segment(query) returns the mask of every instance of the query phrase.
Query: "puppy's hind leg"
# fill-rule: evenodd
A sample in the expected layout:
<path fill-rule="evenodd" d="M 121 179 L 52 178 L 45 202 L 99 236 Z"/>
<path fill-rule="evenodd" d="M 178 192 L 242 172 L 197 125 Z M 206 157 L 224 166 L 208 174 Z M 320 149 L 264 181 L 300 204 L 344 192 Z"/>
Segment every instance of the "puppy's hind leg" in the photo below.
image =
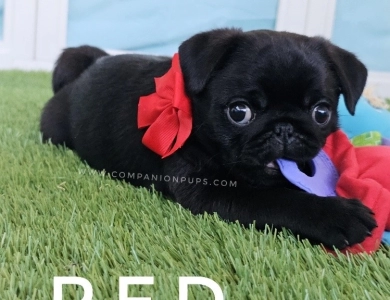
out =
<path fill-rule="evenodd" d="M 50 141 L 56 145 L 64 145 L 72 149 L 72 140 L 70 135 L 69 112 L 69 95 L 71 90 L 71 86 L 66 86 L 51 98 L 44 108 L 42 112 L 40 124 L 40 130 L 42 133 L 42 138 L 44 142 Z"/>
<path fill-rule="evenodd" d="M 40 129 L 43 135 L 43 141 L 51 140 L 54 145 L 64 145 L 70 148 L 73 148 L 70 132 L 69 115 L 70 95 L 72 90 L 73 82 L 99 58 L 108 54 L 102 50 L 91 46 L 81 46 L 76 48 L 68 48 L 64 50 L 57 61 L 53 74 L 52 85 L 53 91 L 55 95 L 51 98 L 44 108 L 41 116 Z"/>

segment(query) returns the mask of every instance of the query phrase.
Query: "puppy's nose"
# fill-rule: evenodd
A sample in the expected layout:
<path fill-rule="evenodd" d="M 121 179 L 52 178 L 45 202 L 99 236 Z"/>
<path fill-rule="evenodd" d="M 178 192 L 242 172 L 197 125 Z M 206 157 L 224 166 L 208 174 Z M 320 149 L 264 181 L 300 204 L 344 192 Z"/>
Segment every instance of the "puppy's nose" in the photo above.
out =
<path fill-rule="evenodd" d="M 293 138 L 293 127 L 291 124 L 287 123 L 278 123 L 274 128 L 274 132 L 276 137 L 280 142 L 285 143 L 290 143 Z"/>

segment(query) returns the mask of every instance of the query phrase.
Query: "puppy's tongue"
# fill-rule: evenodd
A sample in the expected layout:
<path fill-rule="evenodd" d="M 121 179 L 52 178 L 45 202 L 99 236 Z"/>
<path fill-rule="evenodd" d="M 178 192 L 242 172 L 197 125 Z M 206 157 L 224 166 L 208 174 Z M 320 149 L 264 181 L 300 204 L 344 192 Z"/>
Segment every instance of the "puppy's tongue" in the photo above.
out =
<path fill-rule="evenodd" d="M 320 196 L 335 196 L 336 194 L 335 189 L 339 176 L 335 167 L 325 152 L 321 150 L 317 156 L 311 161 L 312 176 L 309 176 L 300 170 L 296 162 L 284 159 L 277 159 L 276 161 L 282 174 L 293 184 L 305 191 Z M 273 162 L 266 165 L 273 164 Z"/>

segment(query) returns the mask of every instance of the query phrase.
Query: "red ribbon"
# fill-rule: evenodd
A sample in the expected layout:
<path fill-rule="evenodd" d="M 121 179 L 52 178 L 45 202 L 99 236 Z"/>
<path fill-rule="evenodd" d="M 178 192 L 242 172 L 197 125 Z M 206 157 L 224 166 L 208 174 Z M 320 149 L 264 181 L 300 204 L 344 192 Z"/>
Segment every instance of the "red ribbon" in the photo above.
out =
<path fill-rule="evenodd" d="M 178 53 L 173 56 L 172 65 L 168 72 L 161 77 L 155 78 L 156 92 L 147 96 L 140 97 L 138 108 L 138 128 L 148 127 L 142 139 L 142 143 L 147 147 L 164 158 L 172 154 L 183 145 L 191 133 L 192 127 L 192 118 L 190 102 L 189 98 L 185 95 L 184 81 L 180 66 Z"/>

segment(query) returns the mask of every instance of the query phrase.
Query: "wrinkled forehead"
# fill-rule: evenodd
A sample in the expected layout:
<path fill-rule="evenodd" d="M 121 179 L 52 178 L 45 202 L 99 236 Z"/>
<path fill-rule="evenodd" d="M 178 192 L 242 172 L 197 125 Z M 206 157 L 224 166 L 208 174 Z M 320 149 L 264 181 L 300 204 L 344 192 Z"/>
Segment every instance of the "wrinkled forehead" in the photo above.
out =
<path fill-rule="evenodd" d="M 236 48 L 227 59 L 216 78 L 217 84 L 224 87 L 224 92 L 228 95 L 251 93 L 260 93 L 268 98 L 302 101 L 308 97 L 333 97 L 336 85 L 333 75 L 326 60 L 320 49 L 311 46 L 309 41 L 305 42 L 301 41 L 295 41 L 283 38 L 277 39 L 258 38 L 254 40 L 248 40 L 237 46 Z"/>

